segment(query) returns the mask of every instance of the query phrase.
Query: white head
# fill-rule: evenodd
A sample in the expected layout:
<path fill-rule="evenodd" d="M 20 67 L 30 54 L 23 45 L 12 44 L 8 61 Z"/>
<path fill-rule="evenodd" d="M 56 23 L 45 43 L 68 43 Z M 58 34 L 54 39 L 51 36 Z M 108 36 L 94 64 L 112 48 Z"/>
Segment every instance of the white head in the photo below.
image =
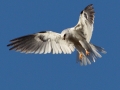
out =
<path fill-rule="evenodd" d="M 69 29 L 66 29 L 62 31 L 61 34 L 62 39 L 65 40 L 69 38 Z"/>

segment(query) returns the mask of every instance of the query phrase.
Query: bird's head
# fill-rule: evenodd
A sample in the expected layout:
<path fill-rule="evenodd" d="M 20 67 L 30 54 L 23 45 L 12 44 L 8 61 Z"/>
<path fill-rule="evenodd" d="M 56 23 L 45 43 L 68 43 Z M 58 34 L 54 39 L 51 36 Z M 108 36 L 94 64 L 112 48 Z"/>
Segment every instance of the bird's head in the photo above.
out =
<path fill-rule="evenodd" d="M 61 36 L 63 40 L 64 40 L 68 39 L 69 35 L 69 31 L 68 30 L 64 30 L 61 32 Z"/>

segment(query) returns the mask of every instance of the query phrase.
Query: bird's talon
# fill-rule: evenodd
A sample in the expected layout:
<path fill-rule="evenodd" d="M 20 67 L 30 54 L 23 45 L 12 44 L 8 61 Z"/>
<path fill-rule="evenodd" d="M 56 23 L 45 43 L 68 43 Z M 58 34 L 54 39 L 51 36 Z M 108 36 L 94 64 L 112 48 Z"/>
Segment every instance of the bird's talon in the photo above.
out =
<path fill-rule="evenodd" d="M 83 58 L 83 54 L 80 54 L 79 57 L 81 61 Z"/>
<path fill-rule="evenodd" d="M 86 50 L 86 55 L 89 55 L 90 53 L 90 52 Z"/>

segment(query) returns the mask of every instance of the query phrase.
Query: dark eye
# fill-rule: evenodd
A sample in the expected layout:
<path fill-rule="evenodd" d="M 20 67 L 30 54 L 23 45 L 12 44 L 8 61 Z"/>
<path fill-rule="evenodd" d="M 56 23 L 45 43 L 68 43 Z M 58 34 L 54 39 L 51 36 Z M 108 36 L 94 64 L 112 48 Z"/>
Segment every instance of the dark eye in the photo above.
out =
<path fill-rule="evenodd" d="M 66 37 L 66 34 L 64 34 L 64 37 Z"/>
<path fill-rule="evenodd" d="M 66 34 L 64 34 L 64 38 L 63 38 L 65 41 Z"/>

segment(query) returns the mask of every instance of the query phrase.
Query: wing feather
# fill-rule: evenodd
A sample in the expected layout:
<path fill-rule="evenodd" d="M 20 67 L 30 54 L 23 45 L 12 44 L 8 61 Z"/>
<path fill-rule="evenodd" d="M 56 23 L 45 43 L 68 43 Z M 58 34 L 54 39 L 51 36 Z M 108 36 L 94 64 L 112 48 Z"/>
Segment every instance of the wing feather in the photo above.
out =
<path fill-rule="evenodd" d="M 40 51 L 40 47 L 42 43 L 38 43 L 38 47 L 35 51 L 35 54 L 38 54 Z"/>
<path fill-rule="evenodd" d="M 48 42 L 45 42 L 44 49 L 44 54 L 48 53 L 48 48 L 49 50 L 48 46 Z"/>
<path fill-rule="evenodd" d="M 48 53 L 52 52 L 51 51 L 51 45 L 49 41 L 48 42 Z"/>
<path fill-rule="evenodd" d="M 40 47 L 40 51 L 39 52 L 40 54 L 44 53 L 44 45 L 46 44 L 42 43 Z"/>
<path fill-rule="evenodd" d="M 50 31 L 44 31 L 46 32 L 41 32 L 34 34 L 24 36 L 16 38 L 10 41 L 11 43 L 6 46 L 10 46 L 11 47 L 10 50 L 14 50 L 19 51 L 23 53 L 33 53 L 37 54 L 38 53 L 40 54 L 45 53 L 43 54 L 50 53 L 57 54 L 61 53 L 59 54 L 63 53 L 66 54 L 66 53 L 68 54 L 73 52 L 74 51 L 74 47 L 73 44 L 67 41 L 62 39 L 60 34 L 58 33 L 57 33 Z"/>
<path fill-rule="evenodd" d="M 60 46 L 64 54 L 66 54 L 66 52 L 65 48 L 61 43 Z"/>
<path fill-rule="evenodd" d="M 53 50 L 53 54 L 56 54 L 57 52 L 56 48 L 56 44 L 55 41 L 53 41 L 51 42 Z"/>
<path fill-rule="evenodd" d="M 49 49 L 49 45 L 48 42 L 45 42 L 44 54 L 47 54 Z"/>
<path fill-rule="evenodd" d="M 62 52 L 59 44 L 57 42 L 56 45 L 58 52 L 59 53 L 61 54 Z"/>
<path fill-rule="evenodd" d="M 83 11 L 82 9 L 79 20 L 76 26 L 77 30 L 82 33 L 80 34 L 85 38 L 87 42 L 90 42 L 92 35 L 93 30 L 94 18 L 95 17 L 94 14 L 95 14 L 94 9 L 92 4 L 88 5 Z"/>
<path fill-rule="evenodd" d="M 70 51 L 69 47 L 65 46 L 65 49 L 67 54 L 71 54 L 71 49 Z"/>

